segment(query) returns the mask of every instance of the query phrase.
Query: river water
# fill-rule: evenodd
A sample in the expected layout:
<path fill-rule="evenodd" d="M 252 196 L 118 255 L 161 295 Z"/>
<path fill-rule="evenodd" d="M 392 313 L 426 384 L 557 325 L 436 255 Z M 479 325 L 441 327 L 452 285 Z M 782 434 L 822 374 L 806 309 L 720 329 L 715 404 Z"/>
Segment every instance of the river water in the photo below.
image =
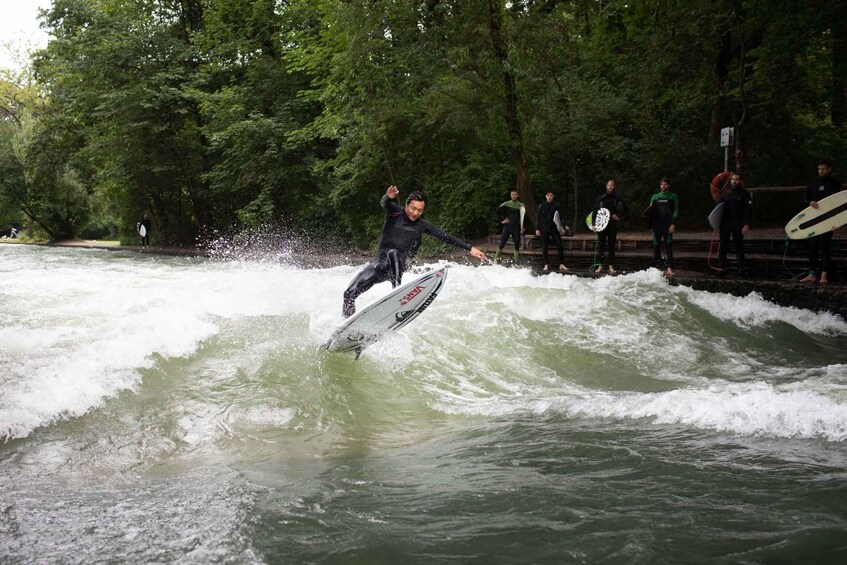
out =
<path fill-rule="evenodd" d="M 360 360 L 319 350 L 340 320 L 340 296 L 357 266 L 302 270 L 276 261 L 216 261 L 120 252 L 2 245 L 0 260 L 0 563 L 168 562 L 196 563 L 673 562 L 846 562 L 847 536 L 847 322 L 836 316 L 776 306 L 754 295 L 740 298 L 667 285 L 656 270 L 596 280 L 498 267 L 453 266 L 442 294 L 418 320 L 366 351 Z M 384 283 L 359 299 L 360 308 L 390 290 Z"/>

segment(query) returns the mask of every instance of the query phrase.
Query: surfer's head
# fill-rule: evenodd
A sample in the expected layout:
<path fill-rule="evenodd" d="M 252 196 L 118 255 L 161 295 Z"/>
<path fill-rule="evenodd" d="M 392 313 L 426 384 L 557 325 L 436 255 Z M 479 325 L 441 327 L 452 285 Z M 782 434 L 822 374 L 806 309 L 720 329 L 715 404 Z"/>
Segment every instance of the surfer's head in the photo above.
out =
<path fill-rule="evenodd" d="M 833 165 L 831 161 L 825 159 L 818 162 L 818 171 L 819 177 L 823 178 L 829 176 L 831 172 Z"/>
<path fill-rule="evenodd" d="M 423 215 L 426 204 L 426 197 L 421 191 L 413 191 L 408 195 L 404 209 L 407 216 L 410 220 L 415 221 Z"/>
<path fill-rule="evenodd" d="M 616 187 L 614 179 L 608 179 L 606 185 L 606 194 L 610 194 L 614 192 Z"/>
<path fill-rule="evenodd" d="M 546 200 L 548 203 L 552 203 L 554 199 L 554 194 L 552 191 L 548 191 L 545 196 Z"/>
<path fill-rule="evenodd" d="M 662 192 L 666 192 L 670 189 L 670 183 L 669 178 L 665 177 L 660 180 L 660 189 Z"/>
<path fill-rule="evenodd" d="M 519 196 L 519 194 L 517 190 L 512 190 L 510 193 L 510 197 L 512 201 L 517 201 Z"/>

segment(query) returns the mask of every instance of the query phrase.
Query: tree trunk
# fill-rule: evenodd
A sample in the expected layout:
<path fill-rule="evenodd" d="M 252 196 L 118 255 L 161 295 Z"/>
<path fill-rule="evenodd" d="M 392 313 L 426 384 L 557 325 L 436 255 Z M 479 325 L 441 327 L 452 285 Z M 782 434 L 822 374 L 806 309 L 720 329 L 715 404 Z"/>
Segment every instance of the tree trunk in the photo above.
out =
<path fill-rule="evenodd" d="M 834 19 L 831 29 L 832 43 L 832 93 L 831 118 L 833 125 L 837 128 L 842 128 L 847 120 L 847 21 L 843 18 Z"/>
<path fill-rule="evenodd" d="M 530 218 L 534 218 L 536 209 L 536 203 L 531 190 L 531 178 L 522 140 L 522 130 L 517 107 L 517 94 L 516 79 L 509 65 L 506 41 L 503 36 L 502 27 L 502 9 L 499 0 L 488 0 L 489 10 L 489 31 L 493 50 L 502 70 L 502 80 L 504 91 L 505 116 L 510 147 L 511 156 L 515 165 L 516 179 L 516 189 L 521 200 L 525 205 Z"/>

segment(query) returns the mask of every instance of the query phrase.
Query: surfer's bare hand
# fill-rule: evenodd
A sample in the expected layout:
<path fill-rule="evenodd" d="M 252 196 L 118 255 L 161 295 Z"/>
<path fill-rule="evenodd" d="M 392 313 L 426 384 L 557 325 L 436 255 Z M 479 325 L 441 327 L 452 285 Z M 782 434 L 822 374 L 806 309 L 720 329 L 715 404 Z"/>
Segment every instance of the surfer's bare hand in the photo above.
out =
<path fill-rule="evenodd" d="M 392 185 L 387 188 L 386 194 L 389 198 L 394 199 L 399 193 L 399 189 L 394 185 Z"/>
<path fill-rule="evenodd" d="M 480 260 L 488 260 L 488 259 L 485 253 L 481 250 L 475 247 L 471 247 L 469 251 L 470 255 Z"/>
<path fill-rule="evenodd" d="M 742 228 L 742 232 L 741 230 L 742 235 L 746 235 L 748 234 L 750 230 L 749 225 L 744 225 Z"/>
<path fill-rule="evenodd" d="M 672 234 L 675 232 L 675 225 L 671 225 L 669 228 L 669 233 Z"/>
<path fill-rule="evenodd" d="M 810 204 L 811 207 L 815 209 L 817 209 L 819 206 L 817 201 L 811 201 Z"/>
<path fill-rule="evenodd" d="M 505 218 L 505 219 L 501 221 L 501 224 L 506 224 L 510 223 L 510 222 L 509 218 Z"/>

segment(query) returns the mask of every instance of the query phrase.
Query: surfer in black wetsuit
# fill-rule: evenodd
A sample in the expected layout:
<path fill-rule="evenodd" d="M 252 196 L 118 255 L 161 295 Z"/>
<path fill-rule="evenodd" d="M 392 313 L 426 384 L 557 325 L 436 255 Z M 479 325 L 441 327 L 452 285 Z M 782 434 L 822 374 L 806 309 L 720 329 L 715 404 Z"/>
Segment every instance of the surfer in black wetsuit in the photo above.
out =
<path fill-rule="evenodd" d="M 516 265 L 520 257 L 520 245 L 521 239 L 524 233 L 524 221 L 526 209 L 524 204 L 518 200 L 519 194 L 517 190 L 512 190 L 510 194 L 510 199 L 502 204 L 498 209 L 498 214 L 501 218 L 502 229 L 500 242 L 495 255 L 495 262 L 500 263 L 500 258 L 503 250 L 510 236 L 514 241 L 513 264 Z"/>
<path fill-rule="evenodd" d="M 613 265 L 615 256 L 616 240 L 618 229 L 618 223 L 628 208 L 624 200 L 616 191 L 616 184 L 614 179 L 608 179 L 605 191 L 597 198 L 592 216 L 592 224 L 596 219 L 598 211 L 602 208 L 609 209 L 610 217 L 607 227 L 597 234 L 597 257 L 596 261 L 598 265 L 596 272 L 600 274 L 603 270 L 605 250 L 608 241 L 609 258 L 608 268 L 609 274 L 614 274 L 615 270 Z"/>
<path fill-rule="evenodd" d="M 538 206 L 536 216 L 536 235 L 541 239 L 542 252 L 543 272 L 549 272 L 549 258 L 548 254 L 549 240 L 552 238 L 557 248 L 560 260 L 559 271 L 567 271 L 568 269 L 564 264 L 563 246 L 560 231 L 562 231 L 561 223 L 560 204 L 554 200 L 554 192 L 548 191 L 545 196 L 545 201 Z"/>
<path fill-rule="evenodd" d="M 809 238 L 809 250 L 810 258 L 808 275 L 800 282 L 815 282 L 817 273 L 819 252 L 822 256 L 821 261 L 820 283 L 825 285 L 828 281 L 828 274 L 831 264 L 831 245 L 833 234 L 832 231 L 818 235 Z M 813 208 L 818 209 L 818 201 L 842 191 L 842 184 L 831 176 L 832 162 L 823 159 L 818 165 L 818 178 L 806 185 L 805 202 Z"/>
<path fill-rule="evenodd" d="M 417 191 L 410 193 L 403 208 L 390 200 L 399 194 L 399 189 L 392 184 L 387 190 L 380 203 L 386 213 L 385 219 L 376 256 L 368 265 L 353 278 L 344 293 L 342 314 L 346 318 L 355 313 L 355 300 L 377 283 L 390 281 L 395 288 L 400 284 L 407 259 L 415 255 L 419 247 L 422 235 L 427 234 L 455 246 L 468 250 L 471 255 L 481 260 L 487 259 L 484 252 L 446 233 L 436 226 L 421 218 L 426 207 L 426 198 L 422 193 Z"/>
<path fill-rule="evenodd" d="M 722 195 L 719 202 L 725 203 L 724 211 L 721 219 L 720 230 L 719 256 L 721 273 L 725 273 L 727 266 L 727 258 L 729 242 L 731 238 L 734 244 L 738 266 L 738 275 L 742 276 L 744 265 L 744 251 L 743 240 L 745 235 L 749 232 L 752 218 L 752 200 L 749 192 L 743 188 L 743 181 L 740 173 L 733 172 L 730 179 L 730 190 L 725 191 Z"/>

